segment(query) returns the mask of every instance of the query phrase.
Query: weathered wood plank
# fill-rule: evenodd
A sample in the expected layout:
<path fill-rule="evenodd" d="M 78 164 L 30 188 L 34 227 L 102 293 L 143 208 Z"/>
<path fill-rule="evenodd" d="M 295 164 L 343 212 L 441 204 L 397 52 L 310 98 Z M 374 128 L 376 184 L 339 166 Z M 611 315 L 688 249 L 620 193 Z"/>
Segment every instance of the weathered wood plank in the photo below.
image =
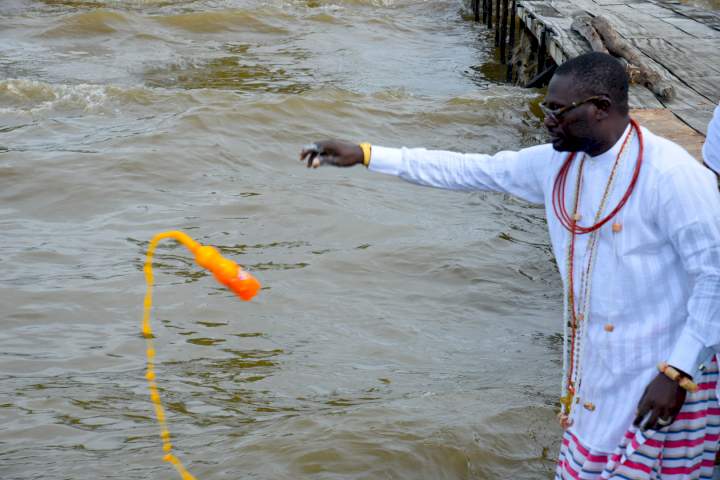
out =
<path fill-rule="evenodd" d="M 638 109 L 636 108 L 664 108 L 664 106 L 650 90 L 643 86 L 639 85 L 631 85 L 628 92 L 630 108 Z"/>
<path fill-rule="evenodd" d="M 551 5 L 544 1 L 536 0 L 532 0 L 528 1 L 523 1 L 522 4 L 525 9 L 535 17 L 539 17 L 539 16 L 547 18 L 553 17 L 554 18 L 561 18 L 565 16 L 561 11 L 555 8 L 555 4 Z"/>
<path fill-rule="evenodd" d="M 618 5 L 633 4 L 644 3 L 643 0 L 595 0 L 595 4 L 596 3 L 601 6 L 612 5 Z"/>
<path fill-rule="evenodd" d="M 711 101 L 684 83 L 685 79 L 677 77 L 671 73 L 662 65 L 656 61 L 651 57 L 646 57 L 646 63 L 652 68 L 660 72 L 666 78 L 670 80 L 674 88 L 675 92 L 673 99 L 666 101 L 661 101 L 666 108 L 672 109 L 673 111 L 680 110 L 692 111 L 693 109 L 704 108 L 713 105 Z"/>
<path fill-rule="evenodd" d="M 546 36 L 546 44 L 550 55 L 556 63 L 561 64 L 569 58 L 574 57 L 583 53 L 591 51 L 589 44 L 578 34 L 571 29 L 572 19 L 564 14 L 555 7 L 563 2 L 557 2 L 550 6 L 542 1 L 528 1 L 522 2 L 527 12 L 531 14 L 535 20 L 537 22 L 544 26 L 543 32 Z M 538 27 L 535 27 L 534 32 L 539 33 Z"/>
<path fill-rule="evenodd" d="M 720 12 L 701 8 L 686 4 L 680 3 L 674 3 L 670 4 L 662 2 L 660 5 L 671 10 L 681 16 L 692 19 L 717 30 L 720 30 Z M 649 0 L 655 3 L 659 3 L 654 0 Z"/>
<path fill-rule="evenodd" d="M 664 137 L 678 144 L 684 148 L 694 157 L 699 161 L 702 161 L 702 155 L 701 151 L 704 140 L 704 136 L 700 134 L 688 126 L 676 117 L 673 113 L 666 109 L 642 109 L 631 111 L 631 116 L 637 120 L 641 125 L 647 128 L 657 135 Z"/>
<path fill-rule="evenodd" d="M 707 133 L 707 128 L 712 118 L 713 111 L 712 108 L 705 107 L 703 108 L 673 108 L 672 112 L 685 123 L 692 128 L 705 136 Z"/>
<path fill-rule="evenodd" d="M 640 10 L 647 14 L 661 19 L 665 18 L 669 18 L 678 17 L 678 14 L 665 6 L 655 4 L 646 2 L 635 4 L 631 4 L 630 7 L 634 9 Z"/>
<path fill-rule="evenodd" d="M 659 19 L 653 16 L 643 12 L 641 8 L 633 8 L 627 5 L 611 5 L 603 7 L 601 11 L 596 10 L 598 14 L 606 17 L 617 31 L 626 38 L 654 38 L 661 37 L 665 38 L 686 37 L 687 33 L 673 25 L 669 25 L 666 19 Z"/>
<path fill-rule="evenodd" d="M 720 31 L 717 30 L 690 18 L 679 17 L 669 17 L 663 18 L 663 21 L 670 24 L 684 32 L 685 32 L 696 38 L 720 40 Z"/>
<path fill-rule="evenodd" d="M 688 84 L 692 86 L 694 90 L 710 100 L 714 104 L 720 103 L 720 76 L 716 76 L 696 77 L 687 79 Z"/>
<path fill-rule="evenodd" d="M 717 46 L 708 51 L 703 43 L 697 39 L 688 42 L 681 39 L 643 38 L 633 38 L 631 42 L 646 55 L 665 65 L 669 65 L 667 70 L 688 73 L 694 76 L 704 76 L 720 74 L 720 65 L 714 64 L 713 60 L 720 61 L 720 54 Z"/>
<path fill-rule="evenodd" d="M 576 32 L 571 29 L 572 19 L 564 17 L 558 18 L 546 19 L 551 34 L 548 43 L 549 48 L 556 50 L 557 52 L 553 57 L 557 57 L 556 63 L 560 64 L 570 58 L 592 51 L 589 43 Z"/>

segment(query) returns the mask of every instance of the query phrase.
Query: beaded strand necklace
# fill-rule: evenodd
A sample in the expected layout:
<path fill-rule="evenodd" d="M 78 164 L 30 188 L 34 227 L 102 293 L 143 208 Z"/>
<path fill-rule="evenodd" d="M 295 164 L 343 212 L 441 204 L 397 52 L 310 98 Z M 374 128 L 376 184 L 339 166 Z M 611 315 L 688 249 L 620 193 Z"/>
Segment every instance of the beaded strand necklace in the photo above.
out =
<path fill-rule="evenodd" d="M 565 205 L 565 185 L 575 153 L 570 154 L 558 173 L 553 190 L 553 207 L 561 223 L 571 234 L 566 257 L 567 279 L 564 298 L 563 333 L 563 375 L 561 403 L 561 410 L 559 414 L 560 424 L 566 429 L 571 426 L 570 416 L 573 400 L 577 403 L 580 398 L 575 396 L 579 391 L 582 378 L 581 365 L 583 340 L 586 334 L 587 313 L 589 309 L 591 288 L 592 272 L 597 254 L 597 243 L 600 227 L 612 219 L 623 207 L 633 191 L 639 175 L 643 154 L 643 142 L 641 130 L 635 121 L 631 120 L 631 128 L 626 136 L 615 160 L 592 226 L 584 227 L 579 225 L 580 216 L 578 210 L 580 200 L 583 172 L 586 158 L 584 154 L 578 167 L 573 203 L 572 216 L 568 214 Z M 613 189 L 616 177 L 616 173 L 624 155 L 627 146 L 633 136 L 633 131 L 637 132 L 640 145 L 633 176 L 626 191 L 618 204 L 606 217 L 602 217 L 608 199 Z M 582 271 L 579 293 L 579 304 L 577 309 L 575 302 L 574 276 L 575 248 L 576 235 L 591 233 L 586 248 L 587 261 Z M 587 408 L 595 408 L 589 402 Z"/>

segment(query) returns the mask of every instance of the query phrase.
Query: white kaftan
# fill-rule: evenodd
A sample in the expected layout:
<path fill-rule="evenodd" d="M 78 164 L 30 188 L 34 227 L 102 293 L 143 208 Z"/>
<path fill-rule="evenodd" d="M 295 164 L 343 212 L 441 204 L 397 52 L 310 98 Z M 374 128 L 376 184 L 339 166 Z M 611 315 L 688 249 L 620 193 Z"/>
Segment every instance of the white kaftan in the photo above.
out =
<path fill-rule="evenodd" d="M 720 196 L 714 176 L 679 146 L 644 129 L 644 162 L 635 190 L 617 217 L 600 229 L 582 360 L 582 384 L 578 395 L 582 401 L 573 408 L 571 432 L 585 445 L 601 452 L 614 452 L 633 419 L 638 402 L 646 386 L 657 373 L 656 364 L 663 360 L 695 377 L 699 364 L 710 357 L 710 346 L 720 343 Z M 369 170 L 398 176 L 413 183 L 456 190 L 485 190 L 509 193 L 530 202 L 545 204 L 551 242 L 563 282 L 567 282 L 566 255 L 570 234 L 559 222 L 552 210 L 553 181 L 568 154 L 555 151 L 549 143 L 517 151 L 503 151 L 494 155 L 468 154 L 420 149 L 373 147 Z M 584 169 L 579 211 L 582 225 L 589 225 L 594 218 L 616 156 L 625 135 L 608 152 L 587 159 Z M 615 185 L 607 203 L 606 213 L 618 203 L 631 179 L 639 147 L 638 138 L 635 134 L 618 169 Z M 580 279 L 580 270 L 586 262 L 587 235 L 579 235 L 576 242 L 575 278 Z M 570 211 L 579 160 L 582 154 L 578 154 L 569 173 L 566 209 Z M 593 412 L 580 405 L 588 401 L 597 406 Z M 611 224 L 617 222 L 623 226 L 620 232 L 613 233 Z"/>

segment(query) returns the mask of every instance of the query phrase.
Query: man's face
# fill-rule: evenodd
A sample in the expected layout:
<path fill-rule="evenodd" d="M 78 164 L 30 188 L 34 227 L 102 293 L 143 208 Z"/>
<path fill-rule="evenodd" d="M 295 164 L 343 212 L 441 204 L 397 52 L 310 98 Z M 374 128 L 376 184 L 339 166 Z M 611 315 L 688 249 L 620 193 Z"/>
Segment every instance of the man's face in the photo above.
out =
<path fill-rule="evenodd" d="M 594 116 L 597 107 L 591 102 L 582 103 L 589 97 L 577 88 L 575 80 L 572 76 L 564 75 L 560 76 L 555 75 L 550 82 L 544 104 L 551 110 L 566 109 L 556 116 L 546 114 L 544 124 L 548 131 L 553 148 L 557 151 L 584 151 L 594 144 L 597 133 L 597 121 Z M 573 102 L 580 104 L 573 108 Z"/>

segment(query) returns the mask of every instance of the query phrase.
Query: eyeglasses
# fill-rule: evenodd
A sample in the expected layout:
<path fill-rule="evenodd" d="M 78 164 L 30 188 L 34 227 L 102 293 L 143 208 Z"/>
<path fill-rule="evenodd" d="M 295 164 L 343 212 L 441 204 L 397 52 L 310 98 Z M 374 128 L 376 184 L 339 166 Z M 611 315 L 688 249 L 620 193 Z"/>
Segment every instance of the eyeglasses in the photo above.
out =
<path fill-rule="evenodd" d="M 540 103 L 539 106 L 544 115 L 554 121 L 557 122 L 561 121 L 562 117 L 570 111 L 586 103 L 605 98 L 602 96 L 592 96 L 584 100 L 573 102 L 569 105 L 560 108 L 554 109 L 550 109 L 545 103 Z"/>

